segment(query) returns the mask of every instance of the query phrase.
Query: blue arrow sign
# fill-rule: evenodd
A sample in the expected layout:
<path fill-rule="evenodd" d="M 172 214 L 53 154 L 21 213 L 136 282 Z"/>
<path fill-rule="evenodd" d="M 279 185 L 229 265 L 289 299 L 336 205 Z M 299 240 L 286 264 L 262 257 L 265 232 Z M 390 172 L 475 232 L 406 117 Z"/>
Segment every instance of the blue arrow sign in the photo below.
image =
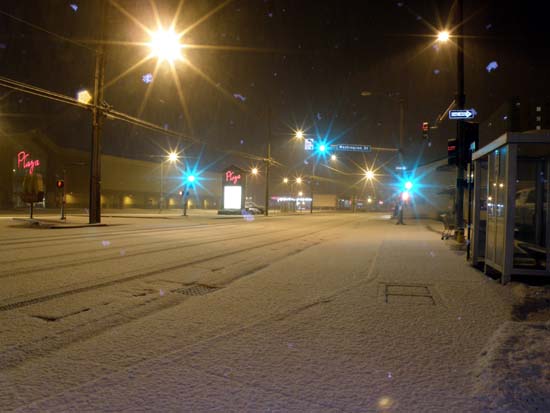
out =
<path fill-rule="evenodd" d="M 371 152 L 371 146 L 369 145 L 347 144 L 335 144 L 330 146 L 331 151 L 337 151 L 358 152 Z"/>
<path fill-rule="evenodd" d="M 449 110 L 449 119 L 453 120 L 468 119 L 472 119 L 476 116 L 477 112 L 473 108 L 471 109 Z"/>

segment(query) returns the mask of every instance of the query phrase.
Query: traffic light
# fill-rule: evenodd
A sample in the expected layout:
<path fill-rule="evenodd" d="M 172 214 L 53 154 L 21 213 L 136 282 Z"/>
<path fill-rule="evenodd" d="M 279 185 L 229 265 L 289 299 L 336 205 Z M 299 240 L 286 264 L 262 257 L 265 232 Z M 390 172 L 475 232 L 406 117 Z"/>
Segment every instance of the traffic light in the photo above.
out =
<path fill-rule="evenodd" d="M 458 157 L 458 146 L 457 139 L 448 139 L 448 165 L 457 165 Z"/>
<path fill-rule="evenodd" d="M 429 129 L 430 127 L 429 122 L 423 122 L 422 125 L 422 133 L 423 139 L 428 139 L 429 137 Z"/>
<path fill-rule="evenodd" d="M 64 180 L 57 180 L 56 182 L 56 186 L 58 189 L 62 189 L 64 186 Z"/>
<path fill-rule="evenodd" d="M 464 143 L 461 148 L 461 164 L 465 167 L 471 160 L 472 153 L 478 149 L 479 141 L 479 123 L 469 122 L 463 122 L 464 132 Z"/>

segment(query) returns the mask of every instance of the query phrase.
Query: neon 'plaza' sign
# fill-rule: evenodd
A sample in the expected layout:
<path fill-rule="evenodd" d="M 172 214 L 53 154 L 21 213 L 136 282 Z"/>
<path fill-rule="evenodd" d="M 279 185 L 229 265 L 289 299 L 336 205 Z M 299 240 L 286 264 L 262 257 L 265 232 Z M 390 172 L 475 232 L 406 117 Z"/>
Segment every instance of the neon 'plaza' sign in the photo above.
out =
<path fill-rule="evenodd" d="M 17 165 L 18 169 L 22 169 L 27 170 L 30 175 L 32 175 L 34 171 L 34 168 L 40 166 L 40 161 L 38 160 L 34 160 L 30 159 L 30 154 L 25 152 L 26 151 L 20 151 L 17 155 Z"/>
<path fill-rule="evenodd" d="M 234 185 L 238 185 L 237 184 L 241 178 L 241 176 L 239 173 L 238 175 L 233 172 L 234 171 L 228 170 L 225 174 L 225 178 L 226 182 L 230 182 Z"/>

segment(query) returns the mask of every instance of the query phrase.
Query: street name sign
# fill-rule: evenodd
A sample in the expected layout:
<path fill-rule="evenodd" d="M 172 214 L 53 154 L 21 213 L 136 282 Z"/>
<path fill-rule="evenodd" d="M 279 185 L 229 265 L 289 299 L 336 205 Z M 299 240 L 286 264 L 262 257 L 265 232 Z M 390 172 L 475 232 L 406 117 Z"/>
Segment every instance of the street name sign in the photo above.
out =
<path fill-rule="evenodd" d="M 330 146 L 331 150 L 334 151 L 360 152 L 371 152 L 371 145 L 348 144 L 335 144 Z"/>
<path fill-rule="evenodd" d="M 477 114 L 476 110 L 472 108 L 472 109 L 449 110 L 449 119 L 454 120 L 469 119 L 473 119 L 476 115 Z"/>
<path fill-rule="evenodd" d="M 312 138 L 307 138 L 304 140 L 305 146 L 306 147 L 304 147 L 306 151 L 313 151 L 314 149 L 314 139 Z"/>

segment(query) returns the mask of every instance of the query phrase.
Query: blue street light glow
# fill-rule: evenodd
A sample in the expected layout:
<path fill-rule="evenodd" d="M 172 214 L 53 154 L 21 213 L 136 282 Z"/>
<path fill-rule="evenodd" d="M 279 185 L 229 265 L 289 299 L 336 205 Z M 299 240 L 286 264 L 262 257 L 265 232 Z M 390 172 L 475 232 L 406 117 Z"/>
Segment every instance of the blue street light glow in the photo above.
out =
<path fill-rule="evenodd" d="M 413 185 L 414 184 L 410 181 L 407 181 L 404 186 L 407 191 L 410 191 L 412 189 Z"/>
<path fill-rule="evenodd" d="M 330 156 L 330 146 L 326 139 L 319 139 L 319 138 L 315 140 L 315 152 L 317 156 L 317 157 L 321 157 L 326 158 L 324 157 Z"/>
<path fill-rule="evenodd" d="M 187 176 L 186 180 L 188 181 L 186 182 L 193 183 L 195 180 L 195 176 L 193 175 L 189 175 L 190 176 Z"/>

